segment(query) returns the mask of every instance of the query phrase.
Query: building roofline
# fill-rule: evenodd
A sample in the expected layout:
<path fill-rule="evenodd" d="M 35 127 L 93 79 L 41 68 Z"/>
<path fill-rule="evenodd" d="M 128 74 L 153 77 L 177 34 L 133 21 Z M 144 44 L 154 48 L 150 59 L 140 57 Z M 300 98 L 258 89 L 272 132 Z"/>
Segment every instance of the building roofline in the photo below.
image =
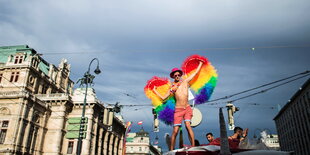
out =
<path fill-rule="evenodd" d="M 1 49 L 4 50 L 11 50 L 9 49 L 14 50 L 18 51 L 16 52 L 21 51 L 25 51 L 30 50 L 32 54 L 37 54 L 37 51 L 32 48 L 31 48 L 27 45 L 16 45 L 14 46 L 0 46 L 0 51 Z"/>
<path fill-rule="evenodd" d="M 15 45 L 11 46 L 0 46 L 0 49 L 18 49 L 25 48 L 29 48 L 29 46 L 27 45 Z"/>
<path fill-rule="evenodd" d="M 301 93 L 310 83 L 310 78 L 308 78 L 308 79 L 298 90 L 284 106 L 273 119 L 274 120 L 276 120 L 289 106 Z"/>

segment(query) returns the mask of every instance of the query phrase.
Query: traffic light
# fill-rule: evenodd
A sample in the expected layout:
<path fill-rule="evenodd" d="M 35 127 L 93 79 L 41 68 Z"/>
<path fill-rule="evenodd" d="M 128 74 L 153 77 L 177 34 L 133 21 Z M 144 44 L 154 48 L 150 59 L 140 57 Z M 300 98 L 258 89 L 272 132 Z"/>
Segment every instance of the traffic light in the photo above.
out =
<path fill-rule="evenodd" d="M 234 106 L 232 103 L 228 103 L 226 106 L 227 108 L 228 116 L 228 120 L 229 130 L 233 130 L 235 127 L 234 122 L 234 118 L 233 116 L 236 111 L 239 111 L 239 108 Z"/>
<path fill-rule="evenodd" d="M 152 112 L 154 117 L 153 121 L 154 119 L 153 130 L 155 132 L 159 132 L 159 123 L 158 116 L 155 110 L 155 108 L 152 108 Z"/>

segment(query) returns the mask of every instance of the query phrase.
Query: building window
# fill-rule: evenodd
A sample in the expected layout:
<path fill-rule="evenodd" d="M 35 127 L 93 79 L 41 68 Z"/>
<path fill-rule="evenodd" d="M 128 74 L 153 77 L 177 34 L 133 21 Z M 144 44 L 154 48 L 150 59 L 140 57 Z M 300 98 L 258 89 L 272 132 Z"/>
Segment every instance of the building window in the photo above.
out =
<path fill-rule="evenodd" d="M 15 72 L 12 72 L 11 75 L 10 82 L 13 82 L 15 76 Z"/>
<path fill-rule="evenodd" d="M 2 127 L 8 127 L 9 121 L 3 121 L 2 123 Z"/>
<path fill-rule="evenodd" d="M 3 77 L 3 73 L 0 73 L 0 84 L 1 82 Z"/>
<path fill-rule="evenodd" d="M 46 94 L 48 89 L 48 86 L 47 85 L 43 85 L 42 88 L 42 92 L 40 93 L 45 94 Z"/>
<path fill-rule="evenodd" d="M 23 62 L 23 56 L 17 56 L 19 55 L 15 56 L 14 64 L 19 64 Z"/>
<path fill-rule="evenodd" d="M 14 82 L 17 82 L 19 77 L 19 72 L 16 72 L 15 78 Z"/>
<path fill-rule="evenodd" d="M 139 151 L 142 151 L 142 149 L 143 148 L 139 147 Z"/>
<path fill-rule="evenodd" d="M 68 145 L 67 154 L 72 154 L 73 152 L 74 141 L 69 141 Z"/>
<path fill-rule="evenodd" d="M 36 68 L 38 64 L 37 60 L 33 59 L 32 64 L 33 67 Z"/>
<path fill-rule="evenodd" d="M 3 144 L 5 140 L 8 126 L 9 122 L 10 121 L 2 121 L 0 124 L 1 124 L 0 129 L 0 144 Z"/>
<path fill-rule="evenodd" d="M 32 86 L 33 86 L 34 82 L 34 77 L 30 75 L 29 78 L 29 85 Z"/>
<path fill-rule="evenodd" d="M 0 132 L 0 144 L 3 144 L 5 140 L 7 129 L 1 129 Z"/>
<path fill-rule="evenodd" d="M 17 82 L 19 77 L 19 72 L 12 72 L 11 75 L 10 82 Z"/>

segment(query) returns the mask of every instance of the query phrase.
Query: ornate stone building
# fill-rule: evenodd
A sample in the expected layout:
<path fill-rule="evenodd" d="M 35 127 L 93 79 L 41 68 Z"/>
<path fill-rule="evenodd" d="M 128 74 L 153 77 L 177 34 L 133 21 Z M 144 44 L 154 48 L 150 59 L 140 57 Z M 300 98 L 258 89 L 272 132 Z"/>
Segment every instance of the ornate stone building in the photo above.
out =
<path fill-rule="evenodd" d="M 77 89 L 74 93 L 72 92 L 73 82 L 70 78 L 70 66 L 66 60 L 62 60 L 58 67 L 45 61 L 34 49 L 30 48 L 26 45 L 20 46 L 8 46 L 0 47 L 0 154 L 41 154 L 45 155 L 74 154 L 76 151 L 77 140 L 76 135 L 76 127 L 79 128 L 79 123 L 82 105 L 81 96 L 84 96 L 81 89 Z M 122 140 L 124 136 L 125 126 L 121 120 L 113 116 L 113 124 L 112 131 L 108 131 L 108 126 L 104 122 L 104 118 L 107 118 L 108 112 L 106 108 L 97 100 L 93 88 L 87 98 L 88 102 L 86 111 L 87 121 L 87 129 L 84 136 L 83 143 L 82 154 L 118 154 L 122 152 Z"/>
<path fill-rule="evenodd" d="M 141 129 L 139 132 L 135 133 L 128 133 L 128 135 L 126 139 L 126 154 L 139 155 L 137 154 L 146 155 L 160 155 L 161 153 L 161 149 L 160 147 L 151 145 L 150 140 L 149 133 Z"/>
<path fill-rule="evenodd" d="M 278 135 L 274 134 L 270 135 L 267 135 L 267 136 L 264 142 L 266 146 L 270 149 L 275 150 L 280 150 L 279 140 L 278 139 Z"/>
<path fill-rule="evenodd" d="M 109 117 L 109 110 L 103 106 L 97 98 L 94 89 L 88 87 L 87 102 L 87 108 L 85 114 L 87 118 L 87 128 L 85 136 L 87 138 L 83 140 L 82 154 L 88 154 L 101 155 L 99 154 L 108 155 L 117 155 L 122 154 L 124 136 L 125 130 L 125 126 L 124 122 L 121 117 L 117 117 L 113 116 L 113 122 L 111 127 L 112 131 L 109 131 L 109 127 L 107 122 Z M 72 111 L 68 116 L 69 120 L 68 124 L 67 129 L 69 129 L 64 142 L 65 145 L 64 154 L 76 154 L 76 149 L 78 137 L 80 116 L 81 116 L 84 97 L 85 89 L 78 88 L 74 92 L 72 99 L 74 104 L 74 107 Z M 76 118 L 79 121 L 75 121 Z"/>

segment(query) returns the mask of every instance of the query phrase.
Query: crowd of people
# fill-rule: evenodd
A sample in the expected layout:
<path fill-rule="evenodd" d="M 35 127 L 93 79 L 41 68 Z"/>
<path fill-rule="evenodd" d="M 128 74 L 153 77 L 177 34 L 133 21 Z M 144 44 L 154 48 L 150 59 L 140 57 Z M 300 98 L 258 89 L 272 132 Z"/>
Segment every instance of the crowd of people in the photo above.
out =
<path fill-rule="evenodd" d="M 231 149 L 237 149 L 239 148 L 239 144 L 245 140 L 247 136 L 248 132 L 248 129 L 243 130 L 241 127 L 236 127 L 235 126 L 233 135 L 229 136 L 228 139 L 229 145 Z M 220 138 L 214 138 L 214 137 L 213 133 L 210 132 L 206 134 L 206 138 L 209 143 L 207 144 L 200 144 L 198 140 L 195 140 L 195 143 L 199 145 L 194 145 L 197 146 L 215 145 L 220 146 Z"/>

